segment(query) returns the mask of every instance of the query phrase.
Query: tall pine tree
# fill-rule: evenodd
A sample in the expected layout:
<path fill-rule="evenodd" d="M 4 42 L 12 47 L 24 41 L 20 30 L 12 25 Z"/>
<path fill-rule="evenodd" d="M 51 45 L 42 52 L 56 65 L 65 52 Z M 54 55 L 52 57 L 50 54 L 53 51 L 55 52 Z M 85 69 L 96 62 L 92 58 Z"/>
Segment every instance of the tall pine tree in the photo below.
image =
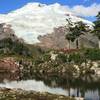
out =
<path fill-rule="evenodd" d="M 96 17 L 96 21 L 94 21 L 95 26 L 94 24 L 94 30 L 93 31 L 94 35 L 98 38 L 99 42 L 98 40 L 98 46 L 100 50 L 100 11 Z"/>

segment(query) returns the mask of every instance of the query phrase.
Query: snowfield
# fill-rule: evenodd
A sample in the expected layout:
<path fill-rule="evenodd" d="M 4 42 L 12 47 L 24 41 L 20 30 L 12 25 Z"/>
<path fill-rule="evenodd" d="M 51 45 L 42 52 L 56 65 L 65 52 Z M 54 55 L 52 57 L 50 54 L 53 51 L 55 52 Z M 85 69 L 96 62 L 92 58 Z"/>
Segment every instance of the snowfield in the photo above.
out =
<path fill-rule="evenodd" d="M 21 8 L 11 12 L 7 14 L 0 14 L 0 23 L 6 23 L 11 24 L 13 29 L 14 29 L 16 35 L 20 38 L 24 39 L 26 43 L 31 44 L 37 43 L 39 42 L 38 37 L 38 36 L 42 35 L 41 36 L 52 33 L 54 28 L 56 27 L 56 28 L 60 26 L 64 26 L 68 24 L 66 20 L 66 19 L 70 19 L 73 22 L 82 21 L 90 26 L 94 25 L 93 24 L 92 22 L 86 20 L 76 16 L 76 15 L 71 12 L 68 11 L 65 6 L 63 6 L 57 3 L 50 5 L 43 4 L 37 3 L 28 3 L 28 4 Z"/>

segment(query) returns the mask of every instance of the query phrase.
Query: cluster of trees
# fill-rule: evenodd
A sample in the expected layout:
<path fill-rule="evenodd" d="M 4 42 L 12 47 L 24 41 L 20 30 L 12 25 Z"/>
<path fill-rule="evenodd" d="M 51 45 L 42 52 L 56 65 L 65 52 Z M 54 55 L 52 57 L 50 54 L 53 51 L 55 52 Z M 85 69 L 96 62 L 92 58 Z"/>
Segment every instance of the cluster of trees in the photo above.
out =
<path fill-rule="evenodd" d="M 0 54 L 4 55 L 2 54 L 10 55 L 8 54 L 12 55 L 17 54 L 17 55 L 28 56 L 32 56 L 31 53 L 31 52 L 27 46 L 20 42 L 16 41 L 14 41 L 10 38 L 7 38 L 0 40 Z"/>
<path fill-rule="evenodd" d="M 66 38 L 69 42 L 69 50 L 70 48 L 70 42 L 72 42 L 76 41 L 76 47 L 78 50 L 79 46 L 79 38 L 81 35 L 85 35 L 87 33 L 93 33 L 93 35 L 94 35 L 98 38 L 99 42 L 98 40 L 98 46 L 100 50 L 100 11 L 96 17 L 96 21 L 94 21 L 94 27 L 93 25 L 94 29 L 93 30 L 88 27 L 90 26 L 88 26 L 84 23 L 80 21 L 81 22 L 74 23 L 74 26 L 70 20 L 67 20 L 69 25 L 68 30 L 69 28 L 69 32 L 67 32 L 66 37 Z"/>

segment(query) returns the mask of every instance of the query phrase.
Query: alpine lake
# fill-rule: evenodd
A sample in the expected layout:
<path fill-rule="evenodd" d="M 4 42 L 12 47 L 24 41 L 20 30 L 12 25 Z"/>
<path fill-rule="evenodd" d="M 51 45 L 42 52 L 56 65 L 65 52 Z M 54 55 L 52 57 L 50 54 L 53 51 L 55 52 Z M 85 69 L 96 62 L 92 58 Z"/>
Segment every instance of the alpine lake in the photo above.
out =
<path fill-rule="evenodd" d="M 0 73 L 0 87 L 3 88 L 20 89 L 28 91 L 29 91 L 46 92 L 54 94 L 67 96 L 78 97 L 82 97 L 86 100 L 100 100 L 100 81 L 99 76 L 93 75 L 91 75 L 83 76 L 77 79 L 69 79 L 71 78 L 66 76 L 64 77 L 58 77 L 57 75 L 49 76 L 47 75 L 43 76 L 39 74 L 35 75 L 34 74 L 32 79 L 28 78 L 30 79 L 26 79 L 22 78 L 20 80 L 16 80 L 16 74 L 15 76 L 9 73 Z"/>

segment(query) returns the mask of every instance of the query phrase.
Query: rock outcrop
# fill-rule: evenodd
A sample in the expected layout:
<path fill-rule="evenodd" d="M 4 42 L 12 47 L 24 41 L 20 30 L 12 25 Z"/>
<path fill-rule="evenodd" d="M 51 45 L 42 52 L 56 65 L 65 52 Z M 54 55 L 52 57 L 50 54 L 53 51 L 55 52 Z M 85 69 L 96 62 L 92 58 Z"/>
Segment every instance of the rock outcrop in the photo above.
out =
<path fill-rule="evenodd" d="M 64 49 L 64 48 L 68 49 L 69 47 L 68 39 L 67 41 L 66 38 L 65 39 L 67 32 L 66 27 L 61 27 L 57 28 L 54 28 L 54 32 L 52 34 L 48 34 L 43 36 L 39 36 L 38 38 L 40 41 L 40 43 L 36 44 L 42 47 L 49 48 L 60 49 Z M 97 47 L 98 46 L 98 42 L 97 41 L 99 40 L 95 37 L 91 35 L 93 34 L 88 34 L 84 35 L 80 35 L 82 36 L 79 38 L 79 43 L 80 47 L 91 47 L 89 48 Z M 71 42 L 70 45 L 71 49 L 75 49 L 76 47 L 76 42 L 74 41 L 75 42 Z"/>
<path fill-rule="evenodd" d="M 6 38 L 9 38 L 13 40 L 11 41 L 16 41 L 23 42 L 23 40 L 22 39 L 18 39 L 18 38 L 15 34 L 15 33 L 10 24 L 2 23 L 0 25 L 0 40 L 2 40 Z"/>
<path fill-rule="evenodd" d="M 3 58 L 5 59 L 1 59 L 0 62 L 0 71 L 3 70 L 1 71 L 5 70 L 3 71 L 8 71 L 13 73 L 19 70 L 18 67 L 19 69 L 19 65 L 15 62 L 13 58 Z"/>
<path fill-rule="evenodd" d="M 51 48 L 59 49 L 60 48 L 67 48 L 68 46 L 68 42 L 65 38 L 65 28 L 64 27 L 60 27 L 58 28 L 54 28 L 54 32 L 52 34 L 48 34 L 44 36 L 39 36 L 38 38 L 40 41 L 40 43 L 36 44 L 42 47 Z"/>
<path fill-rule="evenodd" d="M 12 58 L 3 58 L 5 59 L 0 59 L 0 81 L 3 81 L 4 79 L 11 80 L 15 80 L 19 79 L 19 75 L 20 69 L 19 71 L 19 66 L 16 61 Z"/>

